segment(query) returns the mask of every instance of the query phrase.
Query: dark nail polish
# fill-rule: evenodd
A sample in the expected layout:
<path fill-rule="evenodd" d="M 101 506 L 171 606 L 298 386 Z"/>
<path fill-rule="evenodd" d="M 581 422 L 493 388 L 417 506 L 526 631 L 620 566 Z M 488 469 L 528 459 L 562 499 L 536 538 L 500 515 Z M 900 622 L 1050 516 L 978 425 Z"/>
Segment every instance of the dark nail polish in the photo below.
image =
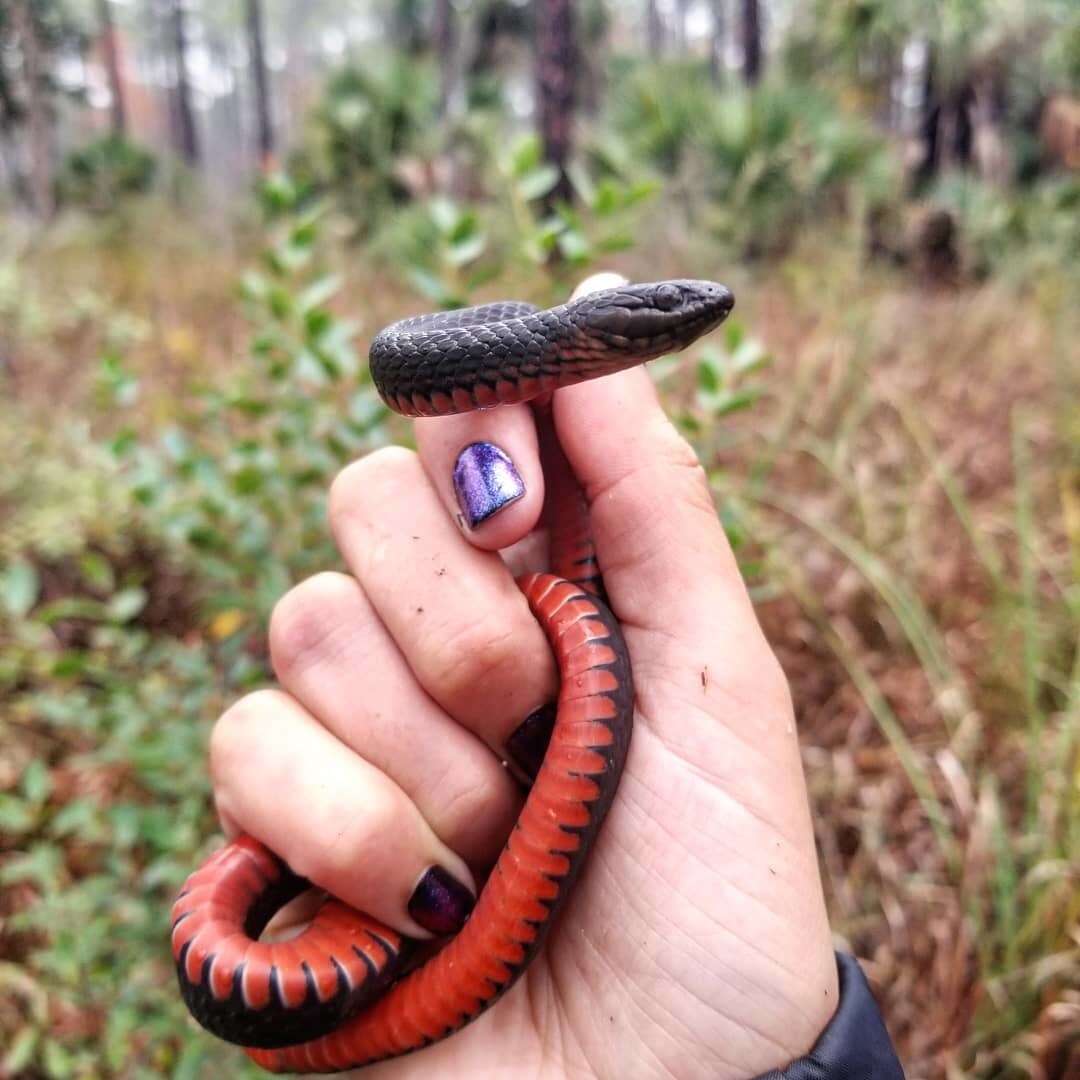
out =
<path fill-rule="evenodd" d="M 477 442 L 465 447 L 457 458 L 453 473 L 453 483 L 458 503 L 469 526 L 473 528 L 489 518 L 505 506 L 524 496 L 525 486 L 513 462 L 503 450 L 489 442 Z"/>
<path fill-rule="evenodd" d="M 455 933 L 461 929 L 475 904 L 475 898 L 471 892 L 442 867 L 433 866 L 423 876 L 413 893 L 408 905 L 409 915 L 423 928 L 435 934 L 442 935 Z"/>
<path fill-rule="evenodd" d="M 531 780 L 535 779 L 547 750 L 556 719 L 556 705 L 548 704 L 534 711 L 513 733 L 506 742 L 507 757 Z"/>

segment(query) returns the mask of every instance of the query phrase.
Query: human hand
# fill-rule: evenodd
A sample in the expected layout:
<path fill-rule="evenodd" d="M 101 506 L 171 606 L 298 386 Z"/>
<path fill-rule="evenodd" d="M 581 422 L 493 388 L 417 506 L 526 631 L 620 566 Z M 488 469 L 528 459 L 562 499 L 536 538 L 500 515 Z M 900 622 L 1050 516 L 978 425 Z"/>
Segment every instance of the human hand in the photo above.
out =
<path fill-rule="evenodd" d="M 557 392 L 551 407 L 555 430 L 590 502 L 593 533 L 611 606 L 622 624 L 633 666 L 637 705 L 634 735 L 618 795 L 571 900 L 535 963 L 499 1004 L 457 1035 L 415 1055 L 369 1068 L 364 1076 L 752 1077 L 807 1053 L 837 1006 L 837 980 L 786 681 L 759 628 L 694 454 L 663 415 L 647 374 L 641 368 Z M 284 596 L 271 619 L 271 654 L 281 687 L 243 698 L 219 720 L 210 749 L 215 795 L 227 832 L 248 832 L 275 850 L 297 871 L 342 899 L 412 936 L 464 917 L 475 880 L 492 864 L 520 807 L 520 791 L 499 761 L 531 749 L 515 732 L 527 716 L 556 697 L 557 677 L 547 644 L 514 583 L 512 569 L 535 532 L 545 494 L 533 412 L 527 406 L 416 422 L 418 452 L 380 450 L 345 470 L 330 491 L 331 525 L 350 574 L 319 574 Z M 497 455 L 496 511 L 470 527 L 456 498 L 453 476 L 460 451 L 477 442 L 501 447 L 522 479 L 522 493 Z"/>

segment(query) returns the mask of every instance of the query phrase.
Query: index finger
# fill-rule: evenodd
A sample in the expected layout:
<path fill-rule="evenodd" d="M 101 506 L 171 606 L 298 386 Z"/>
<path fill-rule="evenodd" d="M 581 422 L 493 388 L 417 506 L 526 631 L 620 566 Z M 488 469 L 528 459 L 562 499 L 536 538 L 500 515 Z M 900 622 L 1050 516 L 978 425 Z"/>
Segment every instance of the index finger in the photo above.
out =
<path fill-rule="evenodd" d="M 471 543 L 484 550 L 493 551 L 509 547 L 534 530 L 544 505 L 544 479 L 540 465 L 536 426 L 532 411 L 527 405 L 511 405 L 495 409 L 415 420 L 416 443 L 425 471 L 451 516 Z"/>
<path fill-rule="evenodd" d="M 415 434 L 422 463 L 451 515 L 456 519 L 469 541 L 485 550 L 504 550 L 526 537 L 537 525 L 543 509 L 545 490 L 535 415 L 529 405 L 514 405 L 456 415 L 416 419 Z M 607 271 L 589 276 L 576 287 L 570 299 L 626 283 L 625 277 Z"/>

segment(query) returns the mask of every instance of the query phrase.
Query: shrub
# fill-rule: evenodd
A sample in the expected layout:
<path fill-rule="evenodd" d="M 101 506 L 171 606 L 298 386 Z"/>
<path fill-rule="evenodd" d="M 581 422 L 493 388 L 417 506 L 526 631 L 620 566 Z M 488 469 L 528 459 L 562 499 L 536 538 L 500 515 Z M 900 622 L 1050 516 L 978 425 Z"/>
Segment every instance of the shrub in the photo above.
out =
<path fill-rule="evenodd" d="M 767 84 L 753 90 L 718 90 L 701 66 L 683 64 L 633 68 L 615 91 L 610 123 L 636 155 L 671 179 L 693 221 L 706 223 L 715 236 L 750 255 L 786 246 L 795 226 L 829 213 L 843 213 L 855 205 L 891 198 L 897 189 L 898 178 L 882 141 L 866 122 L 841 110 L 830 96 L 801 87 Z"/>
<path fill-rule="evenodd" d="M 63 163 L 57 182 L 60 202 L 101 213 L 112 211 L 126 198 L 147 193 L 152 187 L 157 170 L 157 160 L 150 151 L 121 136 L 109 135 L 97 139 L 70 153 Z"/>
<path fill-rule="evenodd" d="M 297 169 L 324 190 L 334 192 L 362 234 L 367 234 L 390 210 L 410 200 L 411 192 L 400 171 L 401 162 L 410 155 L 429 156 L 428 133 L 436 128 L 437 87 L 430 69 L 416 61 L 399 58 L 380 63 L 344 66 L 328 79 L 322 100 L 314 112 L 309 146 L 297 157 Z"/>
<path fill-rule="evenodd" d="M 934 202 L 950 211 L 957 218 L 968 270 L 979 276 L 998 274 L 1019 281 L 1029 281 L 1041 274 L 1059 275 L 1075 268 L 1075 252 L 1080 249 L 1080 179 L 1068 176 L 1049 176 L 1019 190 L 1005 190 L 966 174 L 952 173 L 941 178 L 930 195 Z"/>
<path fill-rule="evenodd" d="M 7 1075 L 256 1075 L 238 1051 L 224 1050 L 190 1020 L 177 992 L 167 937 L 169 905 L 184 878 L 206 854 L 214 829 L 204 755 L 210 722 L 238 692 L 268 678 L 264 630 L 272 604 L 297 578 L 338 563 L 323 518 L 326 489 L 344 462 L 382 441 L 385 412 L 355 360 L 351 325 L 333 315 L 328 305 L 338 284 L 320 265 L 320 207 L 302 207 L 300 191 L 286 180 L 274 179 L 261 192 L 271 238 L 258 269 L 245 276 L 241 291 L 253 321 L 250 366 L 207 386 L 194 397 L 185 421 L 148 444 L 123 428 L 106 448 L 86 444 L 75 431 L 63 462 L 46 469 L 31 450 L 8 458 L 19 478 L 0 487 L 0 501 L 30 507 L 0 531 L 0 747 L 0 886 L 3 890 L 0 951 L 19 966 L 0 964 L 0 1073 Z M 136 402 L 134 379 L 115 355 L 103 364 L 101 387 L 120 416 Z M 64 430 L 50 433 L 50 451 L 59 457 Z"/>

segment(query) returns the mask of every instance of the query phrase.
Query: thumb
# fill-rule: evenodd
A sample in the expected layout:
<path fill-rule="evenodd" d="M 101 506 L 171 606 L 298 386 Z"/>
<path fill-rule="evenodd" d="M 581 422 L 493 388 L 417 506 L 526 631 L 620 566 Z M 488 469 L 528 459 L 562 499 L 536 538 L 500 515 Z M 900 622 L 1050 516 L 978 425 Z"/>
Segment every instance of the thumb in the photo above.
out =
<path fill-rule="evenodd" d="M 664 414 L 649 375 L 642 367 L 556 392 L 553 404 L 555 427 L 561 444 L 587 499 L 598 564 L 615 614 L 628 627 L 671 632 L 689 640 L 755 643 L 763 645 L 755 616 L 727 538 L 717 516 L 705 474 L 693 450 Z"/>

